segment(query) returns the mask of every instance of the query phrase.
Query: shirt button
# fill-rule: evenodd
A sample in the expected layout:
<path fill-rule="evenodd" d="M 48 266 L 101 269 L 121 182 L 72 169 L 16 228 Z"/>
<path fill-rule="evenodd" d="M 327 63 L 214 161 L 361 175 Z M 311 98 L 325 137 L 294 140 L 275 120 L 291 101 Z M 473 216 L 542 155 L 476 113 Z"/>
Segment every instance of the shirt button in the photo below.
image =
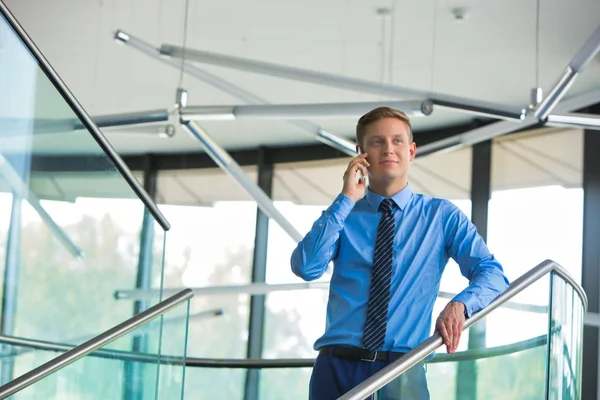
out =
<path fill-rule="evenodd" d="M 320 222 L 319 227 L 322 227 L 324 225 L 321 223 Z"/>
<path fill-rule="evenodd" d="M 335 204 L 339 204 L 341 202 L 336 200 L 335 203 Z"/>

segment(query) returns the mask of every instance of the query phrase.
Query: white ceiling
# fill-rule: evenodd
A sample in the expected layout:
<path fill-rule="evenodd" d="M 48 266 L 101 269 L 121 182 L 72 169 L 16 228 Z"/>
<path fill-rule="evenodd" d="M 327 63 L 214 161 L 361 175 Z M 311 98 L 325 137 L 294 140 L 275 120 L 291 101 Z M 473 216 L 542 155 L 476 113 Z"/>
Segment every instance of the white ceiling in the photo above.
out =
<path fill-rule="evenodd" d="M 223 0 L 216 2 L 189 0 L 187 46 L 227 54 L 424 90 L 429 90 L 521 107 L 529 103 L 529 89 L 536 85 L 535 59 L 536 1 L 509 0 L 498 2 L 466 0 L 462 1 L 397 1 L 331 0 L 327 1 Z M 4 0 L 8 6 L 91 116 L 172 107 L 180 77 L 179 72 L 113 40 L 114 30 L 121 29 L 156 46 L 165 43 L 179 45 L 183 43 L 185 0 L 131 0 L 127 2 L 112 0 Z M 539 85 L 547 91 L 568 63 L 600 22 L 600 0 L 540 0 L 539 44 Z M 382 100 L 380 97 L 209 66 L 197 65 L 273 103 L 289 103 Z M 316 142 L 313 138 L 284 121 L 237 121 L 203 123 L 217 142 L 228 149 Z M 106 130 L 106 136 L 120 153 L 166 152 L 199 149 L 199 145 L 181 129 L 172 139 L 162 139 L 157 136 Z M 183 85 L 189 92 L 190 104 L 219 105 L 241 104 L 238 100 L 188 76 L 183 76 Z M 469 121 L 472 116 L 439 108 L 429 117 L 414 120 L 415 131 Z M 597 56 L 588 66 L 568 94 L 573 95 L 600 88 L 600 62 Z M 355 119 L 315 121 L 333 133 L 348 138 L 353 138 Z M 66 150 L 53 136 L 38 139 L 38 145 L 48 153 Z M 468 15 L 463 22 L 456 22 L 450 10 L 455 7 L 464 7 Z M 376 13 L 379 8 L 393 9 L 392 16 L 383 18 Z"/>

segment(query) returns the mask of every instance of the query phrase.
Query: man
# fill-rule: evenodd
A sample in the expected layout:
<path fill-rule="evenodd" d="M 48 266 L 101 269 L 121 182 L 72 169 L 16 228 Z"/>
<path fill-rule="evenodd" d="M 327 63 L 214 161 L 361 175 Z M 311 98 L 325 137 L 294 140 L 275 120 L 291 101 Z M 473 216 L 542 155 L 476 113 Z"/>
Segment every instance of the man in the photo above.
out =
<path fill-rule="evenodd" d="M 358 156 L 350 162 L 344 174 L 342 192 L 315 223 L 310 231 L 293 252 L 291 262 L 293 273 L 307 281 L 320 278 L 332 260 L 334 265 L 331 281 L 325 334 L 313 345 L 319 353 L 314 366 L 310 384 L 310 400 L 335 399 L 347 392 L 428 338 L 430 334 L 432 309 L 437 298 L 441 275 L 450 256 L 455 260 L 470 283 L 468 287 L 449 302 L 437 319 L 436 326 L 449 353 L 453 353 L 458 346 L 465 318 L 482 309 L 507 288 L 508 283 L 501 266 L 491 254 L 474 226 L 462 212 L 450 202 L 413 193 L 408 183 L 408 169 L 416 154 L 410 121 L 404 113 L 383 106 L 365 114 L 358 122 L 356 135 Z M 384 388 L 382 399 L 429 399 L 423 364 L 419 364 Z"/>

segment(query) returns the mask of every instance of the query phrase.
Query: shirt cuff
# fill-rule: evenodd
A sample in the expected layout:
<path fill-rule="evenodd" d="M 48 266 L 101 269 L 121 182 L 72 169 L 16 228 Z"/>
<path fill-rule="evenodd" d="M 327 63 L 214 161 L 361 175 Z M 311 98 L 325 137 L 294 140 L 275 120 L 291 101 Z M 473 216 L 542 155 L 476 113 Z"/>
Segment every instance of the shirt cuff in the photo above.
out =
<path fill-rule="evenodd" d="M 464 304 L 465 306 L 465 315 L 468 319 L 472 315 L 474 308 L 475 304 L 478 300 L 471 294 L 464 293 L 460 293 L 450 301 L 455 302 L 459 302 Z"/>
<path fill-rule="evenodd" d="M 332 204 L 328 209 L 327 212 L 333 215 L 336 219 L 340 221 L 344 221 L 353 209 L 355 205 L 354 201 L 353 201 L 342 193 L 340 193 L 336 198 Z"/>

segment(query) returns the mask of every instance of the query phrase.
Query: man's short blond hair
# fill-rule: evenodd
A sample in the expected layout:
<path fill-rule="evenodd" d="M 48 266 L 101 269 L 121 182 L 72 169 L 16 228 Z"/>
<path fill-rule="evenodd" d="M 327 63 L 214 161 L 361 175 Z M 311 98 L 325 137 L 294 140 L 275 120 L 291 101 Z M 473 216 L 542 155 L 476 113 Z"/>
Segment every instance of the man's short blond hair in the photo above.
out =
<path fill-rule="evenodd" d="M 405 123 L 408 128 L 409 143 L 413 142 L 412 126 L 408 117 L 405 113 L 389 107 L 379 107 L 368 112 L 359 119 L 356 129 L 356 140 L 358 145 L 362 148 L 367 126 L 379 120 L 386 118 L 395 118 Z"/>

